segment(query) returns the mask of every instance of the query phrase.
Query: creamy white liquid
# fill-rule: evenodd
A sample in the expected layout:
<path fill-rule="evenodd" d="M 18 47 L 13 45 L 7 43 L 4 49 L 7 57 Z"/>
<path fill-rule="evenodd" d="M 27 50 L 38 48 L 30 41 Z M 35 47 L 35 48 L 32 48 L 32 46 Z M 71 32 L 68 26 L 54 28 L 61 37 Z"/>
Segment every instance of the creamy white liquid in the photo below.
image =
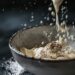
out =
<path fill-rule="evenodd" d="M 52 0 L 55 10 L 56 14 L 56 25 L 58 32 L 60 29 L 59 18 L 58 14 L 59 14 L 60 5 L 62 4 L 63 0 Z"/>
<path fill-rule="evenodd" d="M 65 23 L 63 23 L 60 24 L 59 21 L 59 10 L 61 5 L 63 1 L 64 0 L 52 0 L 55 10 L 56 16 L 56 29 L 58 33 L 61 32 L 59 33 L 68 32 L 68 30 L 66 26 L 63 27 L 64 24 L 65 26 Z M 65 39 L 68 40 L 66 38 L 64 39 L 63 37 L 61 37 L 60 33 L 57 41 L 62 42 L 60 43 L 65 42 L 66 44 Z M 61 25 L 62 24 L 62 25 L 63 26 L 59 26 Z"/>

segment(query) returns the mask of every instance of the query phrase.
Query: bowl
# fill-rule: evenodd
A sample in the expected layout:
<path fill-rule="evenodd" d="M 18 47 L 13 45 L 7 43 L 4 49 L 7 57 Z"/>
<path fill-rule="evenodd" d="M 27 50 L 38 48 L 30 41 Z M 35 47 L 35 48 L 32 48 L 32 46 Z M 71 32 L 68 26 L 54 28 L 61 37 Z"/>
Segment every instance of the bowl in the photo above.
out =
<path fill-rule="evenodd" d="M 42 40 L 43 41 L 45 42 L 43 46 L 47 44 L 49 42 L 56 39 L 53 37 L 56 36 L 56 32 L 57 33 L 55 29 L 55 26 L 50 26 L 44 25 L 46 26 L 42 26 L 30 28 L 24 29 L 26 28 L 24 28 L 15 33 L 10 39 L 9 42 L 9 46 L 13 56 L 18 63 L 26 70 L 36 75 L 51 75 L 49 74 L 54 75 L 75 75 L 75 59 L 61 60 L 45 60 L 30 58 L 26 56 L 18 50 L 20 49 L 18 48 L 24 47 L 29 48 L 33 48 L 36 44 L 37 46 L 41 45 Z M 74 30 L 71 26 L 70 29 L 71 30 L 69 30 L 71 34 L 75 34 L 75 28 Z M 75 41 L 71 42 L 71 40 L 69 44 L 73 45 L 75 48 L 74 44 L 75 46 Z M 46 31 L 49 35 L 50 32 L 52 32 L 52 35 L 49 37 L 47 37 Z"/>

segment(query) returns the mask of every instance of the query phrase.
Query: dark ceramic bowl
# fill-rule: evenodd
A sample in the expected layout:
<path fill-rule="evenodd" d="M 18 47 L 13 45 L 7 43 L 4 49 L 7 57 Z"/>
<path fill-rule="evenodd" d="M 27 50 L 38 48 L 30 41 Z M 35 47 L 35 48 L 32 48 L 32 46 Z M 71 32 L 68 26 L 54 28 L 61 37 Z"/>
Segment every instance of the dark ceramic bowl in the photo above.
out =
<path fill-rule="evenodd" d="M 28 29 L 23 29 L 14 34 L 11 38 L 9 42 L 9 46 L 11 50 L 12 54 L 15 59 L 16 60 L 17 60 L 20 65 L 24 68 L 33 73 L 36 75 L 75 75 L 75 59 L 69 60 L 61 60 L 63 59 L 59 60 L 48 60 L 50 61 L 46 60 L 37 59 L 31 58 L 27 58 L 29 57 L 22 55 L 24 54 L 20 52 L 19 49 L 19 48 L 24 47 L 31 48 L 35 46 L 35 45 L 39 46 L 43 40 L 45 43 L 44 45 L 48 43 L 50 41 L 55 40 L 54 35 L 55 37 L 57 32 L 55 31 L 55 27 L 45 26 L 39 26 L 41 27 L 36 27 Z M 52 33 L 51 37 L 47 38 L 47 37 L 44 33 L 46 32 L 51 33 L 49 32 L 53 31 L 53 35 Z M 71 28 L 70 31 L 71 34 L 75 34 L 75 29 Z M 75 41 L 72 42 L 68 43 L 75 47 Z"/>

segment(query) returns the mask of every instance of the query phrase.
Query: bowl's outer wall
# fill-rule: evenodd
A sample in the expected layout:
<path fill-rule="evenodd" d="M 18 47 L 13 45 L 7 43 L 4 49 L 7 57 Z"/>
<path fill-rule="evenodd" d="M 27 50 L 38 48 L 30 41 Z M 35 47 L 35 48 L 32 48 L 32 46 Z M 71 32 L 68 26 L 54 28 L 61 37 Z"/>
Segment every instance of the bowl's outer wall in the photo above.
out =
<path fill-rule="evenodd" d="M 75 75 L 75 61 L 71 61 L 67 62 L 68 61 L 57 62 L 53 63 L 55 62 L 52 62 L 48 63 L 50 62 L 45 62 L 44 64 L 44 62 L 31 59 L 29 59 L 24 56 L 22 56 L 16 53 L 12 50 L 11 51 L 15 59 L 15 60 L 19 61 L 18 62 L 24 69 L 29 71 L 37 75 L 51 75 L 49 74 L 54 75 Z"/>

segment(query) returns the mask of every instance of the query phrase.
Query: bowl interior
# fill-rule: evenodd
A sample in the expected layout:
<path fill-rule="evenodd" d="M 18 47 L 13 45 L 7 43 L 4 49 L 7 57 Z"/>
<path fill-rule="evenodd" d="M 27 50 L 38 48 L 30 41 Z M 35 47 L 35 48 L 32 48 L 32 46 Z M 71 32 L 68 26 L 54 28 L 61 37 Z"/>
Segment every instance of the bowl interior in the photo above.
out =
<path fill-rule="evenodd" d="M 11 41 L 11 45 L 16 48 L 18 48 L 25 47 L 29 49 L 34 47 L 37 46 L 38 47 L 39 46 L 43 46 L 46 45 L 49 41 L 54 39 L 53 36 L 54 36 L 56 31 L 53 32 L 54 34 L 53 33 L 51 37 L 47 37 L 48 33 L 51 33 L 49 32 L 53 31 L 54 27 L 52 28 L 49 26 L 39 26 L 41 27 L 36 27 L 29 29 L 28 29 L 24 30 L 26 29 L 18 31 L 12 39 Z M 44 44 L 42 45 L 41 42 L 44 42 Z"/>
<path fill-rule="evenodd" d="M 20 48 L 25 47 L 29 49 L 37 46 L 37 47 L 42 46 L 44 46 L 45 45 L 49 42 L 56 40 L 55 37 L 57 34 L 56 30 L 54 26 L 53 27 L 47 26 L 39 26 L 41 27 L 36 27 L 28 29 L 24 29 L 19 31 L 15 34 L 16 35 L 12 37 L 11 44 L 13 47 L 17 48 L 18 51 L 19 49 Z M 71 26 L 69 32 L 71 33 L 69 34 L 75 35 L 75 28 L 74 30 Z M 75 49 L 75 41 L 70 41 L 69 39 L 69 44 L 73 46 Z M 50 34 L 52 35 L 48 37 L 47 37 L 49 33 Z M 44 44 L 42 45 L 41 42 L 44 42 Z"/>

